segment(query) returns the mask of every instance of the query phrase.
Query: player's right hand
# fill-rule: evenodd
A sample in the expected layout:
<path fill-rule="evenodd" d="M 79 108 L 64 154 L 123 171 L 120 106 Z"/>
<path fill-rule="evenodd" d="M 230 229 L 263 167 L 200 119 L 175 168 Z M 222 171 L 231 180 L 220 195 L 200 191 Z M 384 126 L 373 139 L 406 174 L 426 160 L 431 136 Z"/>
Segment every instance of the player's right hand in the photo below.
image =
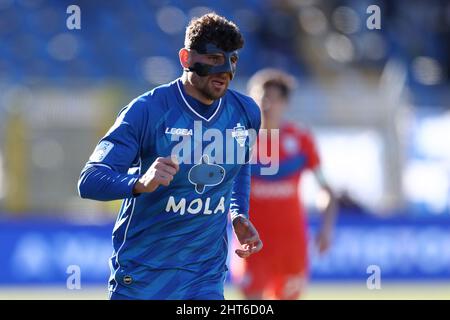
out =
<path fill-rule="evenodd" d="M 169 186 L 174 176 L 179 170 L 179 166 L 176 160 L 170 157 L 158 157 L 152 164 L 147 171 L 136 183 L 133 191 L 135 194 L 153 192 L 157 187 L 161 185 L 165 186 Z"/>

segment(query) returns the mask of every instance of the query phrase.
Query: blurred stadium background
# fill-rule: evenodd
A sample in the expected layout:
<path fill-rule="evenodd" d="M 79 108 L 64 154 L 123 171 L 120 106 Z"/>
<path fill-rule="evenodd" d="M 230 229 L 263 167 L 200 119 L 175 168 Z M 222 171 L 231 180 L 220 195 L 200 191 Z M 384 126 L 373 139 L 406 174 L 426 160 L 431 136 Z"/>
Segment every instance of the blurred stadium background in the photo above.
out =
<path fill-rule="evenodd" d="M 326 175 L 339 195 L 340 213 L 333 249 L 321 258 L 311 249 L 312 275 L 305 299 L 450 299 L 450 34 L 450 1 L 300 0 L 223 0 L 217 1 L 181 0 L 103 1 L 0 0 L 0 259 L 2 268 L 0 279 L 0 299 L 105 299 L 109 272 L 107 262 L 112 249 L 110 235 L 119 202 L 103 203 L 78 198 L 76 184 L 80 171 L 100 137 L 112 123 L 118 111 L 134 97 L 181 74 L 177 53 L 183 44 L 184 29 L 190 18 L 212 10 L 235 21 L 244 33 L 247 44 L 241 54 L 234 88 L 244 91 L 247 79 L 261 67 L 277 67 L 293 73 L 300 83 L 289 112 L 289 119 L 308 125 L 316 135 Z M 317 188 L 310 176 L 304 182 L 304 196 L 309 209 L 312 236 L 319 220 L 316 208 Z M 81 10 L 81 30 L 69 30 L 66 26 L 67 6 L 77 4 Z M 374 4 L 381 8 L 381 30 L 370 30 L 366 27 L 367 7 Z M 70 264 L 81 267 L 81 290 L 68 290 L 66 284 Z M 381 290 L 369 290 L 366 285 L 370 264 L 381 268 Z M 231 282 L 227 285 L 226 298 L 242 298 Z"/>

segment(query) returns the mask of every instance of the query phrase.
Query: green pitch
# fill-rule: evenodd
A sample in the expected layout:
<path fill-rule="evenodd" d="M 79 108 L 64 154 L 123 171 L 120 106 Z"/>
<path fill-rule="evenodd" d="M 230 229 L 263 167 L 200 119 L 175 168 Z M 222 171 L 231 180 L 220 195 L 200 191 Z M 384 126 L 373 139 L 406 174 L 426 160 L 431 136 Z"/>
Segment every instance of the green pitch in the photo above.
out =
<path fill-rule="evenodd" d="M 341 299 L 345 300 L 360 299 L 368 300 L 375 299 L 383 299 L 387 300 L 396 299 L 425 299 L 438 300 L 443 299 L 450 300 L 450 278 L 448 281 L 438 282 L 426 282 L 408 283 L 404 282 L 392 283 L 382 283 L 380 290 L 368 290 L 364 283 L 345 282 L 331 283 L 317 283 L 311 284 L 303 297 L 304 299 L 321 300 L 328 300 Z M 107 294 L 106 287 L 83 287 L 79 290 L 70 290 L 59 287 L 0 287 L 0 300 L 13 299 L 32 299 L 45 300 L 64 299 L 75 300 L 79 299 L 98 300 L 102 300 L 107 299 Z M 243 298 L 239 291 L 232 287 L 227 287 L 225 293 L 226 299 L 238 300 Z"/>

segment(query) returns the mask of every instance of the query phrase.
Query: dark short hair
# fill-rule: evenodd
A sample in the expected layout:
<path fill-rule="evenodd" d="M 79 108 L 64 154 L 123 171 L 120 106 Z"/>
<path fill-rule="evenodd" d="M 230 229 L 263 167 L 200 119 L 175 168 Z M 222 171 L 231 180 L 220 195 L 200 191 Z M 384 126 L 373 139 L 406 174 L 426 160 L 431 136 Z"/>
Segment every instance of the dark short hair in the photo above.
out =
<path fill-rule="evenodd" d="M 275 87 L 280 90 L 282 97 L 288 99 L 292 92 L 296 88 L 297 84 L 295 78 L 287 73 L 277 69 L 271 68 L 267 68 L 259 71 L 254 74 L 249 80 L 247 89 L 249 93 L 255 89 L 259 92 L 263 92 L 265 90 L 270 87 Z"/>
<path fill-rule="evenodd" d="M 205 43 L 212 43 L 224 51 L 233 51 L 242 48 L 244 44 L 244 39 L 236 24 L 215 13 L 209 13 L 197 18 L 193 18 L 186 29 L 185 40 L 184 46 L 189 49 L 195 49 Z"/>

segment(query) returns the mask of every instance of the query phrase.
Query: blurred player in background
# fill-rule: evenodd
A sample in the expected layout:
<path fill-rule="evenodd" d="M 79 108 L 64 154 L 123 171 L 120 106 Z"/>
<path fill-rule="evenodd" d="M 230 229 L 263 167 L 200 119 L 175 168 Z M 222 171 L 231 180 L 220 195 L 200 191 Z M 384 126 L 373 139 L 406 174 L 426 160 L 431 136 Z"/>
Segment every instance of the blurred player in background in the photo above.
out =
<path fill-rule="evenodd" d="M 111 275 L 109 283 L 110 299 L 223 299 L 224 282 L 227 270 L 226 261 L 228 251 L 227 220 L 230 206 L 234 232 L 243 247 L 235 251 L 243 259 L 262 249 L 262 245 L 257 232 L 248 218 L 248 207 L 250 188 L 250 166 L 248 161 L 217 163 L 204 149 L 211 141 L 203 139 L 195 139 L 196 131 L 212 128 L 219 133 L 227 132 L 231 136 L 236 127 L 258 131 L 261 123 L 260 110 L 252 99 L 227 87 L 235 74 L 238 58 L 237 50 L 243 47 L 243 37 L 235 24 L 216 14 L 208 14 L 191 21 L 186 31 L 185 46 L 179 52 L 179 59 L 184 71 L 181 77 L 140 96 L 121 111 L 115 123 L 99 143 L 82 172 L 79 181 L 80 197 L 104 201 L 124 198 L 113 232 L 113 254 L 110 260 Z M 230 137 L 233 144 L 248 160 L 252 143 L 248 137 L 240 135 L 239 139 Z M 180 144 L 180 138 L 184 143 L 182 160 L 173 158 L 174 148 Z M 226 154 L 226 144 L 222 143 L 215 152 Z M 196 147 L 201 153 L 197 158 Z"/>
<path fill-rule="evenodd" d="M 253 222 L 264 242 L 264 249 L 260 253 L 245 260 L 232 260 L 233 273 L 247 299 L 297 299 L 305 287 L 308 276 L 308 237 L 306 215 L 301 199 L 300 184 L 302 175 L 307 169 L 312 171 L 323 192 L 323 222 L 316 239 L 317 248 L 320 253 L 326 252 L 330 245 L 336 212 L 334 196 L 320 169 L 320 160 L 314 140 L 309 131 L 292 123 L 283 121 L 283 116 L 287 110 L 290 95 L 295 86 L 295 79 L 289 75 L 276 69 L 265 69 L 256 73 L 248 83 L 249 95 L 255 99 L 262 111 L 262 129 L 268 129 L 267 140 L 260 138 L 265 131 L 261 129 L 258 144 L 258 149 L 266 140 L 268 153 L 273 147 L 279 148 L 279 170 L 276 175 L 260 176 L 259 163 L 252 165 L 252 185 L 250 207 Z M 270 141 L 270 130 L 279 129 L 279 146 L 270 146 L 278 141 Z"/>

